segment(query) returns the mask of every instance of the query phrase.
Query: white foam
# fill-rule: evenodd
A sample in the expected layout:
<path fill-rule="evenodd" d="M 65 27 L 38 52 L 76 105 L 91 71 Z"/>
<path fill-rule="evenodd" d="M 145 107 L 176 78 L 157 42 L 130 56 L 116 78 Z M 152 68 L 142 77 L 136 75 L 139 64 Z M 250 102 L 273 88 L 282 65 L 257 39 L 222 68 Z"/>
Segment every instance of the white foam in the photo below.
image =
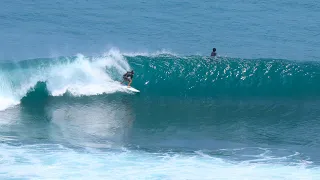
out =
<path fill-rule="evenodd" d="M 148 153 L 140 151 L 104 152 L 92 149 L 88 152 L 79 152 L 59 146 L 49 145 L 39 145 L 16 147 L 9 146 L 2 144 L 0 147 L 1 166 L 0 171 L 0 177 L 3 179 L 9 178 L 52 179 L 244 179 L 253 180 L 260 179 L 264 180 L 275 179 L 320 179 L 320 170 L 318 166 L 311 166 L 300 164 L 289 165 L 278 163 L 265 163 L 261 162 L 253 163 L 243 163 L 210 156 L 203 156 L 192 154 L 178 154 Z"/>
<path fill-rule="evenodd" d="M 20 101 L 17 101 L 13 99 L 4 97 L 0 97 L 0 111 L 1 111 L 14 106 L 20 103 L 18 102 Z"/>
<path fill-rule="evenodd" d="M 1 111 L 14 106 L 18 104 L 19 104 L 19 99 L 15 98 L 12 93 L 13 89 L 12 90 L 12 85 L 10 83 L 7 79 L 5 75 L 1 71 L 0 73 L 0 111 Z"/>
<path fill-rule="evenodd" d="M 94 95 L 106 93 L 113 93 L 119 91 L 125 91 L 116 80 L 117 77 L 121 78 L 123 73 L 131 69 L 125 58 L 119 51 L 112 49 L 99 57 L 89 58 L 79 53 L 74 61 L 70 60 L 67 62 L 63 62 L 59 61 L 51 63 L 51 66 L 33 67 L 26 69 L 16 69 L 5 74 L 5 72 L 0 72 L 0 110 L 4 110 L 18 104 L 22 97 L 26 95 L 29 89 L 34 87 L 38 81 L 46 82 L 48 90 L 50 91 L 53 96 L 60 96 L 67 92 L 68 92 L 75 96 L 82 95 Z M 106 68 L 111 69 L 114 77 L 110 74 L 106 73 Z M 56 61 L 53 58 L 52 61 Z"/>
<path fill-rule="evenodd" d="M 178 54 L 171 51 L 169 50 L 163 49 L 158 51 L 152 52 L 122 52 L 120 53 L 126 56 L 132 57 L 139 56 L 144 56 L 153 57 L 165 54 L 174 56 L 178 56 Z"/>

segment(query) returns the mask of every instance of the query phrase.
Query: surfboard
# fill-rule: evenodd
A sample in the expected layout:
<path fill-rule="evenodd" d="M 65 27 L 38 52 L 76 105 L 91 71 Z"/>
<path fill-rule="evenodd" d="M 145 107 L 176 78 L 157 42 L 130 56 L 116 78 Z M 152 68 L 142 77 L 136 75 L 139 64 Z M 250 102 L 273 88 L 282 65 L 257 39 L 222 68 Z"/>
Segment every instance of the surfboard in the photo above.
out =
<path fill-rule="evenodd" d="M 135 92 L 140 92 L 140 91 L 132 87 L 128 87 L 127 85 L 123 85 L 123 87 L 130 91 Z"/>
<path fill-rule="evenodd" d="M 129 88 L 127 85 L 121 84 L 122 87 L 130 91 L 135 92 L 140 92 L 140 91 L 130 86 Z M 122 82 L 117 81 L 120 83 Z"/>

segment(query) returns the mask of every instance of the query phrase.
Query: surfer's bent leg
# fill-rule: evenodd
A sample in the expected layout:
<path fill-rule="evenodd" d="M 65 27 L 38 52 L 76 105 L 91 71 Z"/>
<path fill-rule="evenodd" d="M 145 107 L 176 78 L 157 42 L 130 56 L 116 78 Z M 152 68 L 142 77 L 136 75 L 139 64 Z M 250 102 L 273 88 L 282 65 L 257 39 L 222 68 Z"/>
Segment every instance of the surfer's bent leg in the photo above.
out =
<path fill-rule="evenodd" d="M 128 78 L 129 83 L 128 86 L 129 88 L 132 82 L 132 79 L 130 78 Z"/>

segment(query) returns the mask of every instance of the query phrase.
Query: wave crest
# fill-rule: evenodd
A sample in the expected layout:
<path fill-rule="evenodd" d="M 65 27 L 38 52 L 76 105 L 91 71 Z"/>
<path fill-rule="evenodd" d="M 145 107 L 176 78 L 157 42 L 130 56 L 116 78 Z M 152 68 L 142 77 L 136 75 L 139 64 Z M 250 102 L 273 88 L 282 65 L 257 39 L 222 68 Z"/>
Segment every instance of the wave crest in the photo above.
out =
<path fill-rule="evenodd" d="M 90 95 L 94 95 L 106 93 L 112 93 L 124 90 L 116 80 L 116 77 L 120 77 L 125 71 L 131 69 L 125 58 L 117 51 L 112 50 L 99 57 L 85 57 L 84 55 L 80 54 L 74 57 L 61 57 L 54 59 L 35 59 L 22 61 L 15 63 L 0 64 L 1 71 L 0 74 L 0 111 L 18 104 L 20 101 L 24 101 L 29 98 L 38 96 L 43 98 L 49 95 L 56 96 L 60 96 L 68 92 L 69 93 L 75 96 Z"/>

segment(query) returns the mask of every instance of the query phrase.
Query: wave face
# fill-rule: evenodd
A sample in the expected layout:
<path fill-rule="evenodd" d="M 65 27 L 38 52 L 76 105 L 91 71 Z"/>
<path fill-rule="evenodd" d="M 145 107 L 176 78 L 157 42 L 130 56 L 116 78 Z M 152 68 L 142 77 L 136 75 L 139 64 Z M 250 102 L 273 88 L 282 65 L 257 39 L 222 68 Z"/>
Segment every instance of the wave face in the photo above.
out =
<path fill-rule="evenodd" d="M 317 62 L 304 62 L 284 60 L 268 59 L 257 59 L 211 58 L 199 56 L 180 56 L 166 53 L 146 54 L 122 54 L 118 51 L 112 50 L 99 57 L 86 57 L 80 54 L 74 57 L 61 57 L 52 59 L 48 58 L 46 59 L 42 58 L 15 62 L 1 63 L 0 81 L 0 110 L 2 110 L 28 100 L 43 99 L 50 96 L 60 96 L 68 94 L 74 96 L 86 96 L 102 94 L 109 94 L 119 92 L 124 92 L 118 81 L 121 81 L 122 74 L 131 69 L 135 69 L 135 77 L 132 85 L 141 91 L 145 96 L 185 96 L 218 97 L 288 97 L 292 98 L 316 96 L 320 96 L 320 64 Z"/>
<path fill-rule="evenodd" d="M 219 58 L 215 59 L 197 56 L 180 57 L 169 55 L 167 56 L 158 56 L 150 57 L 142 56 L 128 57 L 129 61 L 137 72 L 134 84 L 136 86 L 143 87 L 143 90 L 149 93 L 155 93 L 159 95 L 206 96 L 214 97 L 217 96 L 229 96 L 233 97 L 238 96 L 282 96 L 286 97 L 305 96 L 318 96 L 320 88 L 319 84 L 320 76 L 320 65 L 316 62 L 302 62 L 285 60 L 267 59 L 253 59 L 249 60 L 229 58 Z"/>

